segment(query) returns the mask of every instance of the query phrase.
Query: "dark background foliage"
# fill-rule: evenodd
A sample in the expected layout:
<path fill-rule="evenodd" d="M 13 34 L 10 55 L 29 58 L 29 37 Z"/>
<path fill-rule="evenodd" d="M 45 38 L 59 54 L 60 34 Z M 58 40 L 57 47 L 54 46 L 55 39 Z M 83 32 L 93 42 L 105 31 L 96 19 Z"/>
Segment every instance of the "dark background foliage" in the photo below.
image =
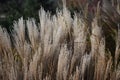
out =
<path fill-rule="evenodd" d="M 48 10 L 53 14 L 54 14 L 57 7 L 57 1 L 59 0 L 0 0 L 0 25 L 2 25 L 2 26 L 7 28 L 9 31 L 11 28 L 13 27 L 11 27 L 14 21 L 16 21 L 21 17 L 25 18 L 23 19 L 28 19 L 28 17 L 31 18 L 29 17 L 33 17 L 37 20 L 35 21 L 39 21 L 38 16 L 38 10 L 39 10 L 41 6 L 45 8 L 44 9 L 47 11 Z"/>

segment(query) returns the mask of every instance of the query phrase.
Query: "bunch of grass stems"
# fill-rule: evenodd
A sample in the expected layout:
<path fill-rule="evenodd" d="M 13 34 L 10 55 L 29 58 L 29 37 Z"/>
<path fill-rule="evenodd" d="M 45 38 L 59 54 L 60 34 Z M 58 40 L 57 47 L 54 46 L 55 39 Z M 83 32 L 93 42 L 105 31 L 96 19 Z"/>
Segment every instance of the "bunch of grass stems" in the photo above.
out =
<path fill-rule="evenodd" d="M 57 14 L 53 16 L 51 16 L 49 12 L 45 12 L 44 9 L 41 8 L 39 12 L 39 17 L 40 21 L 41 22 L 36 25 L 36 23 L 34 19 L 23 20 L 23 18 L 20 18 L 19 21 L 14 23 L 14 29 L 11 33 L 12 39 L 10 36 L 6 30 L 6 29 L 0 27 L 0 80 L 120 80 L 120 66 L 119 62 L 120 48 L 120 40 L 119 42 L 120 31 L 118 30 L 118 36 L 116 40 L 116 46 L 115 57 L 112 57 L 110 52 L 106 52 L 105 48 L 105 36 L 103 35 L 103 31 L 101 26 L 98 26 L 98 17 L 96 16 L 93 20 L 91 30 L 91 34 L 89 34 L 89 25 L 81 18 L 75 14 L 73 19 L 71 16 L 69 10 L 65 7 L 64 6 L 63 10 L 57 12 Z M 91 48 L 88 50 L 89 46 Z"/>

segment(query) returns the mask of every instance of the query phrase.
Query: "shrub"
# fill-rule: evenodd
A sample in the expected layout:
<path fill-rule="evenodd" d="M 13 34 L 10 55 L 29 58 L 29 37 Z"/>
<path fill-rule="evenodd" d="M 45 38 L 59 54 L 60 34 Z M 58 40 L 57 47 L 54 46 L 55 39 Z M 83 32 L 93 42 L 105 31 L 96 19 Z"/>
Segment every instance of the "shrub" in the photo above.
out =
<path fill-rule="evenodd" d="M 14 28 L 11 34 L 13 38 L 11 39 L 6 29 L 0 27 L 0 79 L 3 80 L 111 80 L 109 79 L 114 80 L 112 79 L 119 80 L 120 78 L 120 72 L 119 55 L 120 57 L 119 50 L 119 30 L 118 33 L 118 37 L 116 41 L 116 46 L 115 57 L 111 57 L 110 52 L 108 52 L 104 49 L 108 47 L 105 46 L 106 40 L 105 42 L 105 37 L 103 34 L 103 30 L 101 25 L 99 25 L 99 15 L 96 16 L 92 22 L 91 33 L 90 35 L 89 32 L 89 28 L 86 22 L 76 14 L 74 16 L 72 19 L 69 11 L 65 6 L 62 11 L 57 12 L 57 14 L 53 16 L 50 15 L 50 13 L 46 13 L 42 8 L 39 12 L 39 16 L 40 22 L 38 26 L 36 24 L 34 19 L 31 19 L 24 21 L 23 18 L 20 18 L 19 21 L 14 23 Z M 90 48 L 90 50 L 87 49 Z"/>

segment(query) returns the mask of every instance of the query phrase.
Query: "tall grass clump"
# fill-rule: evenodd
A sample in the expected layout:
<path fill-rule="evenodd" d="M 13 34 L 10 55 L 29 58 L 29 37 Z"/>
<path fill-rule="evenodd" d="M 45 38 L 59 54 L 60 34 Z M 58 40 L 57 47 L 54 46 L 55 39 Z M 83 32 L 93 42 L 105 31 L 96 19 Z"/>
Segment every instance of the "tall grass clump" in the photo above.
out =
<path fill-rule="evenodd" d="M 105 37 L 103 30 L 102 25 L 99 24 L 99 8 L 97 11 L 96 15 L 93 20 L 91 24 L 92 25 L 88 25 L 86 21 L 75 13 L 74 17 L 72 18 L 69 10 L 64 6 L 62 11 L 58 11 L 56 15 L 52 15 L 48 12 L 46 12 L 41 8 L 39 12 L 39 16 L 40 22 L 36 24 L 35 20 L 33 19 L 23 20 L 23 18 L 20 18 L 18 22 L 17 20 L 14 24 L 14 28 L 12 32 L 11 30 L 11 37 L 8 33 L 6 29 L 0 27 L 0 80 L 120 80 L 120 62 L 119 64 L 120 56 L 120 48 L 119 50 L 120 42 L 120 31 L 118 27 L 118 29 L 116 43 L 115 57 L 112 56 L 110 51 L 106 51 L 107 46 L 105 44 L 106 42 Z M 91 27 L 91 33 L 89 33 L 89 27 Z"/>

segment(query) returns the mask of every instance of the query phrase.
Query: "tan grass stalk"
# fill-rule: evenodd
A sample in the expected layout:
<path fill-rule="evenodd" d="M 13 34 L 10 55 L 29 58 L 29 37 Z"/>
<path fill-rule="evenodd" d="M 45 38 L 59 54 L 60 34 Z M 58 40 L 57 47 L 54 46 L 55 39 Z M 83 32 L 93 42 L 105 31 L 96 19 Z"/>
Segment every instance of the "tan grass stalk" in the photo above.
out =
<path fill-rule="evenodd" d="M 83 55 L 81 59 L 80 70 L 80 76 L 81 80 L 84 80 L 86 75 L 88 74 L 86 72 L 90 64 L 91 56 L 92 55 L 86 54 L 84 56 Z"/>
<path fill-rule="evenodd" d="M 104 76 L 104 80 L 109 79 L 110 79 L 109 73 L 110 74 L 111 73 L 112 63 L 112 57 L 110 55 L 109 61 L 108 59 L 107 64 Z"/>
<path fill-rule="evenodd" d="M 74 53 L 72 57 L 71 64 L 71 68 L 70 72 L 74 72 L 73 71 L 77 64 L 78 65 L 79 63 L 81 62 L 77 60 L 81 60 L 81 57 L 85 54 L 86 46 L 87 31 L 87 27 L 86 27 L 84 22 L 76 16 L 75 17 L 73 22 L 74 36 Z"/>
<path fill-rule="evenodd" d="M 19 21 L 14 23 L 14 29 L 16 33 L 20 40 L 20 41 L 24 42 L 25 40 L 25 24 L 23 18 L 20 18 Z"/>
<path fill-rule="evenodd" d="M 30 63 L 29 68 L 29 77 L 33 79 L 38 80 L 37 75 L 38 77 L 37 73 L 38 68 L 37 70 L 38 66 L 37 68 L 38 65 L 38 61 L 40 64 L 42 56 L 41 49 L 41 47 L 39 47 L 38 50 L 37 49 L 34 55 L 33 54 L 33 59 Z"/>
<path fill-rule="evenodd" d="M 65 45 L 64 45 L 61 50 L 60 53 L 58 61 L 58 65 L 57 74 L 57 80 L 67 80 L 69 76 L 68 74 L 69 72 L 69 68 L 71 56 L 70 52 L 67 50 L 67 46 Z"/>
<path fill-rule="evenodd" d="M 119 23 L 118 26 L 118 33 L 116 45 L 115 58 L 115 68 L 119 62 L 118 61 L 120 54 L 120 34 Z"/>
<path fill-rule="evenodd" d="M 32 48 L 35 49 L 38 47 L 39 43 L 39 34 L 38 29 L 35 23 L 35 20 L 33 19 L 31 20 L 27 20 L 27 25 L 28 33 L 31 44 Z"/>
<path fill-rule="evenodd" d="M 79 80 L 80 78 L 80 67 L 76 66 L 76 70 L 73 76 L 71 76 L 71 78 L 68 78 L 70 79 L 73 78 L 71 79 L 74 80 Z"/>
<path fill-rule="evenodd" d="M 94 19 L 94 21 L 92 23 L 92 34 L 91 38 L 92 52 L 92 57 L 95 61 L 95 69 L 94 78 L 98 80 L 103 80 L 104 76 L 103 78 L 104 74 L 103 76 L 104 72 L 106 63 L 105 62 L 105 41 L 103 36 L 102 35 L 102 31 L 101 27 L 98 26 L 98 23 L 96 19 Z"/>

